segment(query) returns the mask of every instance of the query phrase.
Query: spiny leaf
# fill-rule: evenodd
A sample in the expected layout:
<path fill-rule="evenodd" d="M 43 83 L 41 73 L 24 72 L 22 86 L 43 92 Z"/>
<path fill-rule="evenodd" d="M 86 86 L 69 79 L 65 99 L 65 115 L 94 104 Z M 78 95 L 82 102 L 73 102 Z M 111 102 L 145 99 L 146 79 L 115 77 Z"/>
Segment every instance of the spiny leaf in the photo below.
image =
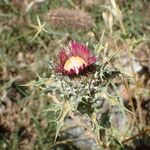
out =
<path fill-rule="evenodd" d="M 64 120 L 68 113 L 73 110 L 71 103 L 70 103 L 67 101 L 65 101 L 63 105 L 62 112 L 60 118 L 57 122 L 57 126 L 56 133 L 55 137 L 54 142 L 56 142 L 56 140 L 61 129 L 64 124 Z"/>

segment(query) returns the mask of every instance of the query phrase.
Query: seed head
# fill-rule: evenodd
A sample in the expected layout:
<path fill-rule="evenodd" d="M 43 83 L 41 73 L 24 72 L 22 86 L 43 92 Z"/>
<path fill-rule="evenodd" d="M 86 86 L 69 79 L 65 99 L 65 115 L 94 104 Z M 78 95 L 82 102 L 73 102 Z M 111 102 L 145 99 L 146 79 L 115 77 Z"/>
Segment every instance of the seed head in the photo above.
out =
<path fill-rule="evenodd" d="M 81 10 L 76 10 L 65 8 L 58 8 L 56 9 L 50 10 L 46 16 L 46 19 L 47 23 L 54 27 L 59 28 L 77 29 L 85 30 L 86 30 L 86 31 L 90 29 L 93 26 L 94 22 L 92 18 L 89 13 L 86 12 Z"/>

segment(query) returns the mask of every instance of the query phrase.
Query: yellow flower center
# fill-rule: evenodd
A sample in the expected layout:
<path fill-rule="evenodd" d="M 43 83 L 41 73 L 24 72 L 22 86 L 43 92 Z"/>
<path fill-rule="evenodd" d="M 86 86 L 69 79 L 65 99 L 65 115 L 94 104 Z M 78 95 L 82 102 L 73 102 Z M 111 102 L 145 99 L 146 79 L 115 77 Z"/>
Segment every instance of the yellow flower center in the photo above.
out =
<path fill-rule="evenodd" d="M 78 56 L 73 56 L 69 58 L 66 62 L 64 66 L 64 70 L 69 71 L 72 69 L 74 70 L 77 75 L 79 72 L 79 68 L 84 66 L 82 65 L 85 65 L 86 67 L 87 63 L 86 64 L 85 60 Z"/>

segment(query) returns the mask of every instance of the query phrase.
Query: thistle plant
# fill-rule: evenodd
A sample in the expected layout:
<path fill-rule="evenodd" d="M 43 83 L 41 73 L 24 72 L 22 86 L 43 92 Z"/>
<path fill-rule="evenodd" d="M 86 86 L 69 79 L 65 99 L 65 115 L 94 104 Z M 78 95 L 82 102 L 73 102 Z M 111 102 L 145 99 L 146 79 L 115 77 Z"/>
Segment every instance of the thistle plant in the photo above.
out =
<path fill-rule="evenodd" d="M 119 137 L 121 137 L 117 131 L 118 129 L 112 125 L 113 120 L 111 116 L 111 112 L 112 108 L 117 107 L 118 110 L 122 109 L 125 110 L 123 106 L 120 104 L 119 100 L 115 95 L 111 95 L 111 87 L 113 79 L 120 76 L 121 72 L 115 69 L 109 68 L 109 63 L 114 59 L 114 55 L 107 60 L 99 59 L 101 54 L 94 54 L 83 44 L 73 41 L 75 42 L 70 42 L 68 47 L 65 47 L 60 50 L 57 61 L 48 61 L 49 67 L 50 67 L 51 75 L 47 78 L 41 78 L 40 76 L 38 81 L 34 82 L 34 85 L 42 90 L 42 93 L 47 95 L 53 105 L 43 110 L 45 112 L 53 113 L 57 116 L 52 122 L 57 123 L 56 129 L 56 133 L 55 137 L 54 142 L 56 142 L 60 132 L 63 128 L 65 124 L 65 120 L 70 117 L 72 121 L 75 121 L 78 126 L 83 127 L 86 135 L 88 135 L 88 138 L 94 139 L 95 143 L 99 146 L 105 148 L 111 147 L 113 142 L 120 143 Z M 83 119 L 85 116 L 90 125 Z M 95 49 L 99 47 L 96 45 Z M 121 144 L 118 145 L 121 146 Z"/>
<path fill-rule="evenodd" d="M 111 0 L 107 1 L 99 0 L 43 0 L 1 0 L 0 5 L 0 94 L 0 150 L 4 150 L 8 149 L 15 150 L 32 149 L 41 150 L 67 150 L 71 149 L 90 150 L 150 149 L 149 141 L 150 109 L 150 48 L 149 35 L 150 37 L 149 14 L 150 6 L 148 0 L 129 1 L 121 0 Z M 24 84 L 34 79 L 33 72 L 36 72 L 37 77 L 35 81 L 31 82 L 32 87 L 26 87 Z M 73 41 L 68 44 L 69 39 Z"/>

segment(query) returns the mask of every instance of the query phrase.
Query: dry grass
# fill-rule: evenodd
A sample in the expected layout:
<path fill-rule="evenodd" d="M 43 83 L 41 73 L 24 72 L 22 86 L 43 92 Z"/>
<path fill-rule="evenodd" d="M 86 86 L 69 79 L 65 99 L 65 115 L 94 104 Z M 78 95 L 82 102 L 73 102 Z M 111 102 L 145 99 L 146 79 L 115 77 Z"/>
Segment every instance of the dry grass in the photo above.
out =
<path fill-rule="evenodd" d="M 81 4 L 73 0 L 61 1 L 57 0 L 53 1 L 36 1 L 33 3 L 29 0 L 22 0 L 24 1 L 14 0 L 10 1 L 6 0 L 1 0 L 0 5 L 0 149 L 4 150 L 8 149 L 17 150 L 47 149 L 56 147 L 62 149 L 77 149 L 78 145 L 72 139 L 73 136 L 66 132 L 73 127 L 63 128 L 58 135 L 57 143 L 53 145 L 56 129 L 56 123 L 50 123 L 50 120 L 58 118 L 54 114 L 47 112 L 43 113 L 43 109 L 51 107 L 50 98 L 41 96 L 41 91 L 36 91 L 33 87 L 20 86 L 38 78 L 36 72 L 42 77 L 50 77 L 51 73 L 46 61 L 54 57 L 61 45 L 65 45 L 69 40 L 77 40 L 85 43 L 88 42 L 91 49 L 100 41 L 99 51 L 102 50 L 104 60 L 117 51 L 117 59 L 113 61 L 110 65 L 120 69 L 124 73 L 129 76 L 125 77 L 122 83 L 119 78 L 114 81 L 116 89 L 111 92 L 117 91 L 120 98 L 127 108 L 134 113 L 135 118 L 130 114 L 128 114 L 129 130 L 125 134 L 125 128 L 120 129 L 123 131 L 122 138 L 123 145 L 131 146 L 135 149 L 142 148 L 136 143 L 133 147 L 133 141 L 140 140 L 145 140 L 141 145 L 149 148 L 146 142 L 149 137 L 145 136 L 149 133 L 150 117 L 150 90 L 149 92 L 150 84 L 150 45 L 148 40 L 150 36 L 149 27 L 149 0 L 144 0 L 134 1 L 132 2 L 121 0 L 116 1 L 116 8 L 112 0 L 108 5 L 102 1 L 98 1 L 83 0 Z M 42 24 L 45 20 L 49 27 L 45 24 L 44 28 L 49 32 L 41 32 L 33 39 L 37 31 L 30 27 L 37 24 L 37 13 Z M 80 119 L 70 113 L 70 116 L 80 123 Z M 113 21 L 106 16 L 102 16 L 103 12 L 108 14 L 108 16 L 112 15 Z M 93 135 L 90 128 L 88 131 L 88 138 Z M 117 17 L 117 12 L 121 13 Z M 81 141 L 80 138 L 75 141 Z M 112 150 L 114 145 L 112 145 Z"/>

